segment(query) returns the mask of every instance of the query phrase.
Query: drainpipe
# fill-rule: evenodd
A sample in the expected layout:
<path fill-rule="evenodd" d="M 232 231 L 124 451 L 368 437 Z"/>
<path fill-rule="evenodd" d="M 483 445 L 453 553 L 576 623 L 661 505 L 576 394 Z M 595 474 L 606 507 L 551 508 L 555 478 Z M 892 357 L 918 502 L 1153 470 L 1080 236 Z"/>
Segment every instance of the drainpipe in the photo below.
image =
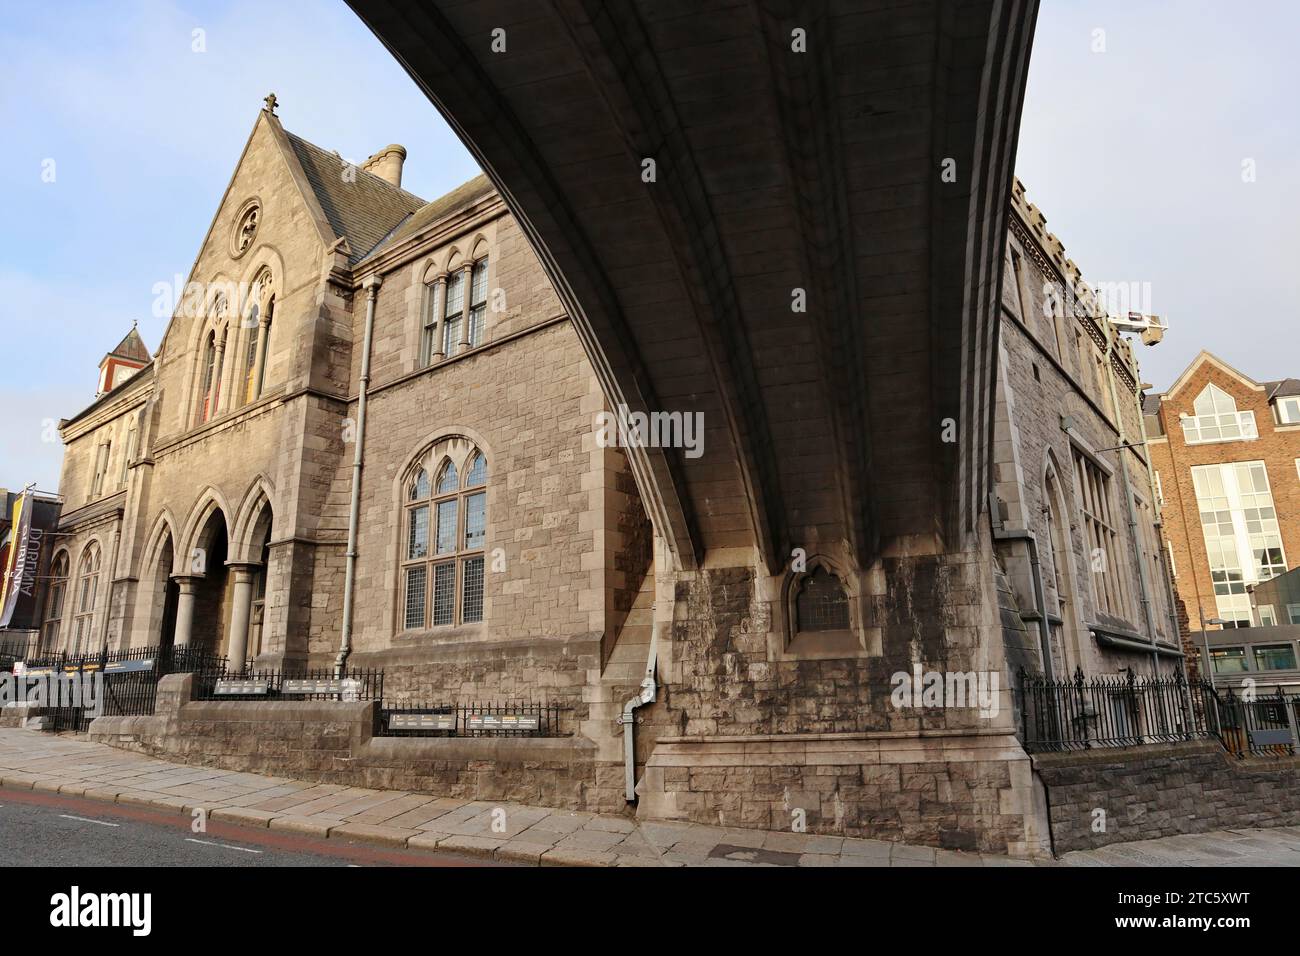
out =
<path fill-rule="evenodd" d="M 383 279 L 377 275 L 371 275 L 362 283 L 367 294 L 361 370 L 359 388 L 354 457 L 350 493 L 350 503 L 344 591 L 343 619 L 340 649 L 335 662 L 336 677 L 343 677 L 351 650 L 353 599 L 357 545 L 361 475 L 363 464 L 368 384 L 370 380 L 370 361 L 376 296 Z"/>
<path fill-rule="evenodd" d="M 1027 542 L 1032 578 L 1034 599 L 1038 616 L 1038 625 L 1040 637 L 1040 651 L 1042 659 L 1044 676 L 1049 680 L 1054 678 L 1050 642 L 1050 625 L 1047 618 L 1045 593 L 1041 572 L 1037 542 L 1033 532 L 1027 529 L 1010 529 L 1000 525 L 994 518 L 997 513 L 997 499 L 995 493 L 990 492 L 990 520 L 994 540 L 1021 540 Z"/>
<path fill-rule="evenodd" d="M 656 605 L 652 604 L 652 633 L 645 673 L 640 686 L 640 692 L 626 702 L 618 721 L 623 727 L 625 767 L 625 797 L 628 803 L 636 802 L 635 755 L 635 710 L 656 700 L 657 683 L 655 674 L 657 665 L 659 622 L 655 613 Z"/>
<path fill-rule="evenodd" d="M 1115 342 L 1120 335 L 1108 318 L 1106 322 L 1107 338 L 1107 347 L 1105 355 L 1105 364 L 1112 406 L 1116 419 L 1115 423 L 1119 437 L 1118 460 L 1122 489 L 1125 498 L 1130 536 L 1138 566 L 1141 601 L 1151 644 L 1153 677 L 1159 677 L 1159 659 L 1156 644 L 1156 630 L 1145 561 L 1142 558 L 1137 529 L 1137 516 L 1125 460 L 1123 454 L 1128 446 L 1111 360 Z"/>

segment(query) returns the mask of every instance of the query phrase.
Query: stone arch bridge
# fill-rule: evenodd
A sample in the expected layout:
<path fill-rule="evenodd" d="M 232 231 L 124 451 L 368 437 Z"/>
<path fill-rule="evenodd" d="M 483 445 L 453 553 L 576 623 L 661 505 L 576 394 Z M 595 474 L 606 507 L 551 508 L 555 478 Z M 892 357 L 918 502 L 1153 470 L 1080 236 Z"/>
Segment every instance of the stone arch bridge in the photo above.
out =
<path fill-rule="evenodd" d="M 890 681 L 917 668 L 1007 674 L 987 514 L 1002 266 L 1015 155 L 1037 0 L 514 0 L 502 2 L 351 0 L 354 10 L 401 63 L 477 159 L 525 230 L 579 333 L 612 409 L 702 415 L 704 449 L 637 447 L 628 454 L 660 548 L 656 620 L 672 625 L 660 656 L 665 692 L 638 732 L 639 813 L 707 821 L 748 793 L 778 820 L 789 806 L 819 805 L 822 825 L 1034 853 L 1043 835 L 1028 761 L 1018 743 L 1007 680 L 992 718 L 950 709 L 920 714 L 890 707 Z M 806 635 L 791 622 L 826 614 Z"/>
<path fill-rule="evenodd" d="M 366 1 L 352 6 L 420 86 L 469 148 L 526 229 L 584 340 L 612 407 L 704 413 L 705 453 L 692 459 L 672 449 L 643 449 L 632 456 L 649 512 L 681 569 L 697 568 L 716 549 L 752 549 L 770 574 L 779 573 L 793 548 L 833 553 L 846 567 L 864 569 L 899 539 L 956 548 L 975 526 L 986 496 L 1001 254 L 1036 0 L 809 0 L 561 0 L 503 3 Z"/>

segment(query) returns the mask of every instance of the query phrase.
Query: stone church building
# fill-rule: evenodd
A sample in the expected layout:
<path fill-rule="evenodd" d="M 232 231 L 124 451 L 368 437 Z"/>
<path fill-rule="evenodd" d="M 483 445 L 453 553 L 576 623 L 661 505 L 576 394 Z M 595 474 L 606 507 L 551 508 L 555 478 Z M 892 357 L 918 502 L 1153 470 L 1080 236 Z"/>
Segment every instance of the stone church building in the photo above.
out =
<path fill-rule="evenodd" d="M 1132 350 L 1091 303 L 1064 294 L 1080 277 L 1017 187 L 1006 259 L 991 523 L 978 549 L 952 561 L 915 563 L 904 547 L 854 576 L 819 558 L 764 581 L 724 567 L 677 571 L 645 510 L 627 455 L 599 440 L 593 422 L 608 408 L 588 356 L 527 239 L 484 176 L 430 202 L 401 189 L 405 149 L 389 145 L 358 167 L 284 130 L 271 102 L 257 120 L 154 356 L 133 330 L 104 360 L 96 402 L 64 423 L 62 545 L 52 557 L 41 640 L 48 651 L 187 645 L 264 666 L 383 667 L 386 698 L 428 701 L 541 701 L 562 704 L 575 749 L 563 774 L 512 769 L 506 792 L 532 801 L 610 811 L 625 806 L 622 711 L 657 652 L 658 699 L 638 714 L 634 762 L 641 815 L 786 830 L 792 810 L 805 811 L 808 829 L 1018 853 L 1039 853 L 1046 839 L 1044 804 L 1018 734 L 1013 686 L 1016 669 L 1113 673 L 1122 667 L 1178 666 L 1153 496 L 1140 448 L 1118 456 L 1115 447 L 1141 441 L 1140 380 Z M 898 709 L 890 700 L 891 678 L 916 666 L 995 672 L 993 713 Z M 912 584 L 954 596 L 940 623 L 909 617 Z"/>

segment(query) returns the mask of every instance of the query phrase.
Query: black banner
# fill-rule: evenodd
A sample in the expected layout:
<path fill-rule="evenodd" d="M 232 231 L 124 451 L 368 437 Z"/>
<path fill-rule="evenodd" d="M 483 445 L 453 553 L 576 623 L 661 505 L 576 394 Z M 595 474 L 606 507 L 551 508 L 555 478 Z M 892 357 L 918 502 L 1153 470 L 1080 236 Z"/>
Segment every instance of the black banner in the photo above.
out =
<path fill-rule="evenodd" d="M 0 585 L 0 628 L 31 629 L 38 627 L 38 576 L 48 549 L 48 534 L 55 527 L 60 510 L 57 502 L 39 497 L 29 488 L 14 499 L 9 549 L 4 561 L 3 581 Z"/>

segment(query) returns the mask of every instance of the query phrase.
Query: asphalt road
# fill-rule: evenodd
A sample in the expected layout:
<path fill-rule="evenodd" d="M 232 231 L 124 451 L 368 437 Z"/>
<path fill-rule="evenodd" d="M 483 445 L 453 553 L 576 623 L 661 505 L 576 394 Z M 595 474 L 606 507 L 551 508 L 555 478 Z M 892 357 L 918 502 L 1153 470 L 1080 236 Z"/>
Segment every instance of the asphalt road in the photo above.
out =
<path fill-rule="evenodd" d="M 340 840 L 324 839 L 208 820 L 205 832 L 193 833 L 190 816 L 36 791 L 0 788 L 0 868 L 30 866 L 96 867 L 101 866 L 155 867 L 179 866 L 232 867 L 463 866 L 487 865 L 487 861 L 455 855 L 382 848 Z"/>

